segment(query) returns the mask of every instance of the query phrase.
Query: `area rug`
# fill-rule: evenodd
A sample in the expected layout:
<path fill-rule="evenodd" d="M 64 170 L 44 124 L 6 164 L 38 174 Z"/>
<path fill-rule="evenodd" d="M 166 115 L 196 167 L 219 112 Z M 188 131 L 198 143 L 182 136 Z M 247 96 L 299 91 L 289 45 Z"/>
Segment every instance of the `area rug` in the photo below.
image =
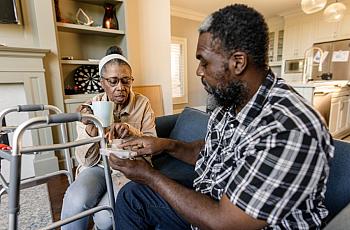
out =
<path fill-rule="evenodd" d="M 38 229 L 52 223 L 52 217 L 47 186 L 46 184 L 39 185 L 21 190 L 20 195 L 20 204 L 19 225 L 19 229 Z M 8 206 L 8 198 L 7 194 L 1 197 L 0 210 L 0 230 L 8 229 L 8 216 L 7 212 Z"/>

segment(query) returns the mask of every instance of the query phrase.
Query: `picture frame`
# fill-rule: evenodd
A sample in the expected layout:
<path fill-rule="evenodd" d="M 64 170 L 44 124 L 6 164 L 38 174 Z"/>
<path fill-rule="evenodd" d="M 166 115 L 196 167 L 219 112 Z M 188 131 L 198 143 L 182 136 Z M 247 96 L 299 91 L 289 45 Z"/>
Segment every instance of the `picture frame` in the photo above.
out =
<path fill-rule="evenodd" d="M 2 0 L 2 6 L 0 9 L 0 24 L 16 24 L 21 25 L 23 24 L 22 19 L 21 8 L 21 4 L 20 0 Z"/>

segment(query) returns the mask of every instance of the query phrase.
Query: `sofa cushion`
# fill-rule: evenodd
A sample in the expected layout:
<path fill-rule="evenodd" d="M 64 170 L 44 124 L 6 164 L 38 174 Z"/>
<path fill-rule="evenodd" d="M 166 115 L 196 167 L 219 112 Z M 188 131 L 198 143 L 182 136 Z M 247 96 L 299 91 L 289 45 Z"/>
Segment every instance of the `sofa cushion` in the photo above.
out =
<path fill-rule="evenodd" d="M 186 107 L 182 113 L 178 117 L 175 125 L 170 134 L 169 138 L 183 141 L 187 142 L 191 142 L 197 140 L 204 139 L 206 134 L 207 126 L 209 115 L 203 112 L 196 109 Z M 194 170 L 194 166 L 181 161 L 173 157 L 166 153 L 164 153 L 152 158 L 154 167 L 159 170 L 165 175 L 177 181 L 187 187 L 192 188 L 193 181 L 196 176 L 196 174 Z M 161 129 L 160 125 L 158 128 Z"/>
<path fill-rule="evenodd" d="M 178 119 L 179 114 L 174 114 L 172 115 L 168 115 L 157 117 L 155 119 L 157 136 L 161 138 L 169 138 L 170 133 L 174 127 L 176 123 L 177 117 Z"/>
<path fill-rule="evenodd" d="M 334 148 L 335 146 L 334 158 L 330 162 L 330 171 L 328 180 L 327 185 L 327 189 L 325 195 L 325 203 L 326 207 L 329 211 L 328 219 L 331 219 L 348 204 L 350 203 L 350 166 L 350 143 L 348 142 L 338 140 L 334 140 Z"/>
<path fill-rule="evenodd" d="M 179 116 L 176 122 L 175 126 L 171 132 L 169 137 L 172 139 L 181 140 L 181 141 L 190 142 L 197 140 L 204 139 L 206 134 L 208 121 L 210 116 L 206 113 L 196 109 L 192 108 L 186 107 Z"/>

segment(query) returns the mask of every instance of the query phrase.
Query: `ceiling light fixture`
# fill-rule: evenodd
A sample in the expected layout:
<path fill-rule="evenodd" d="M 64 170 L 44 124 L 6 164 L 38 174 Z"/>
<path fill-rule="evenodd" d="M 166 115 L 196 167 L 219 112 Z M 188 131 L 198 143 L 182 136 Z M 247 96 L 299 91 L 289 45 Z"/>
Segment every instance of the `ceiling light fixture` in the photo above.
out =
<path fill-rule="evenodd" d="M 310 14 L 315 13 L 323 9 L 327 3 L 327 0 L 302 0 L 301 3 L 301 7 L 303 11 L 307 14 Z"/>
<path fill-rule="evenodd" d="M 346 6 L 342 3 L 335 1 L 337 2 L 333 3 L 326 7 L 326 8 L 323 13 L 324 20 L 328 22 L 337 22 L 341 20 L 344 16 L 346 10 Z"/>

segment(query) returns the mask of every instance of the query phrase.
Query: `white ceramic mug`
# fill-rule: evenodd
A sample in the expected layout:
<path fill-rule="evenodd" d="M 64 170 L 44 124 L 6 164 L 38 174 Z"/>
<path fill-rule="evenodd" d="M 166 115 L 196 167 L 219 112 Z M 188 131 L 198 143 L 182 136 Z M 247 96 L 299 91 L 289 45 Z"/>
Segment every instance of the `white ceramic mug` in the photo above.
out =
<path fill-rule="evenodd" d="M 122 149 L 118 147 L 119 145 L 123 143 L 123 139 L 112 139 L 111 148 L 114 149 Z"/>
<path fill-rule="evenodd" d="M 89 106 L 92 110 L 94 115 L 101 120 L 103 128 L 104 127 L 108 127 L 112 124 L 113 120 L 113 113 L 114 103 L 109 101 L 92 101 L 92 103 L 91 105 L 87 104 L 82 104 L 85 106 Z"/>

